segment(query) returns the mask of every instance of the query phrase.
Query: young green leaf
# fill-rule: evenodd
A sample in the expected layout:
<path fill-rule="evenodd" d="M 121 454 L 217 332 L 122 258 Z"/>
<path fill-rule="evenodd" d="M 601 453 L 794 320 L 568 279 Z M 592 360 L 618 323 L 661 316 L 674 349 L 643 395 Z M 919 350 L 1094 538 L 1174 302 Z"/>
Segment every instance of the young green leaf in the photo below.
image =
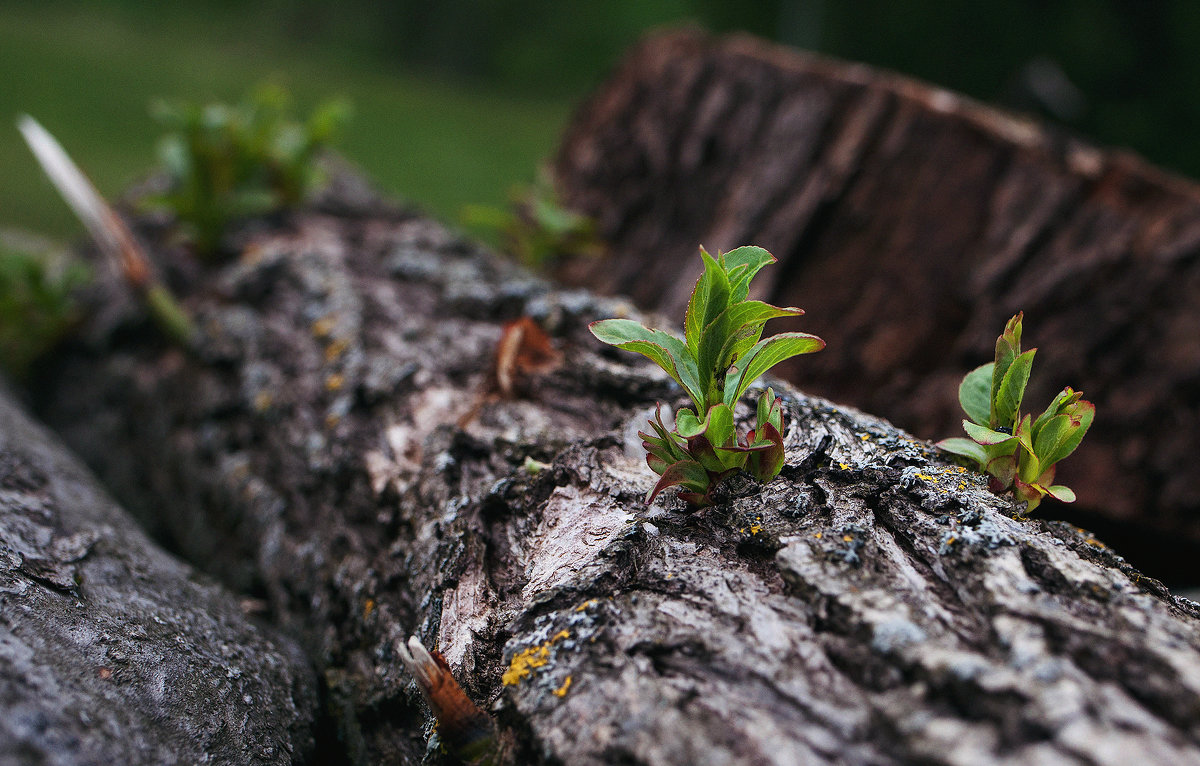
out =
<path fill-rule="evenodd" d="M 722 255 L 720 261 L 727 269 L 731 286 L 731 295 L 730 302 L 734 304 L 745 301 L 748 296 L 750 282 L 763 267 L 775 263 L 776 259 L 767 251 L 761 247 L 751 246 L 743 246 Z"/>
<path fill-rule="evenodd" d="M 1070 455 L 1078 446 L 1094 419 L 1095 407 L 1089 402 L 1080 401 L 1070 406 L 1067 411 L 1050 419 L 1042 429 L 1034 446 L 1034 450 L 1045 464 L 1052 465 Z"/>
<path fill-rule="evenodd" d="M 988 425 L 991 417 L 991 385 L 994 363 L 988 363 L 977 368 L 965 376 L 959 388 L 959 401 L 964 411 L 972 421 L 980 425 Z"/>
<path fill-rule="evenodd" d="M 778 334 L 762 340 L 755 344 L 738 362 L 739 368 L 735 374 L 727 376 L 723 399 L 726 404 L 732 407 L 751 383 L 775 365 L 791 357 L 821 350 L 825 345 L 824 341 L 818 337 L 805 333 L 790 332 Z"/>
<path fill-rule="evenodd" d="M 1072 503 L 1076 501 L 1076 494 L 1068 487 L 1064 485 L 1053 485 L 1045 488 L 1046 493 L 1058 500 L 1065 503 Z"/>
<path fill-rule="evenodd" d="M 973 440 L 982 445 L 997 445 L 1013 443 L 1017 443 L 1016 437 L 1012 434 L 988 428 L 964 419 L 962 422 L 964 429 Z"/>
<path fill-rule="evenodd" d="M 996 427 L 1005 426 L 1014 427 L 1018 413 L 1029 378 L 1036 349 L 1032 349 L 1015 357 L 1001 380 L 999 387 L 993 394 L 992 424 Z"/>
<path fill-rule="evenodd" d="M 984 448 L 973 440 L 960 437 L 951 437 L 937 442 L 936 446 L 946 451 L 974 460 L 981 465 L 987 464 L 989 457 Z"/>
<path fill-rule="evenodd" d="M 685 337 L 686 345 L 694 357 L 698 357 L 698 349 L 703 329 L 729 305 L 731 288 L 727 274 L 717 261 L 702 248 L 700 250 L 704 266 L 704 271 L 694 287 L 685 315 Z"/>
<path fill-rule="evenodd" d="M 678 339 L 667 333 L 647 328 L 633 320 L 625 319 L 607 319 L 590 323 L 589 329 L 595 337 L 607 344 L 645 355 L 657 364 L 682 386 L 699 410 L 704 410 L 705 400 L 694 361 L 686 346 Z"/>
<path fill-rule="evenodd" d="M 991 389 L 993 395 L 993 402 L 996 393 L 1000 388 L 1003 380 L 1014 360 L 1020 353 L 1020 340 L 1022 332 L 1022 323 L 1023 313 L 1019 313 L 1007 322 L 1003 332 L 997 339 Z M 991 426 L 1010 425 L 1010 423 L 996 420 L 996 413 L 994 406 L 991 411 Z"/>
<path fill-rule="evenodd" d="M 768 387 L 760 396 L 757 403 L 756 423 L 758 431 L 765 424 L 770 423 L 778 431 L 782 433 L 782 411 L 781 400 L 776 397 L 772 388 Z"/>
<path fill-rule="evenodd" d="M 803 310 L 791 307 L 781 308 L 759 301 L 747 301 L 730 306 L 723 311 L 702 331 L 696 355 L 702 385 L 706 390 L 723 375 L 735 358 L 758 342 L 766 322 L 773 318 L 803 315 Z"/>

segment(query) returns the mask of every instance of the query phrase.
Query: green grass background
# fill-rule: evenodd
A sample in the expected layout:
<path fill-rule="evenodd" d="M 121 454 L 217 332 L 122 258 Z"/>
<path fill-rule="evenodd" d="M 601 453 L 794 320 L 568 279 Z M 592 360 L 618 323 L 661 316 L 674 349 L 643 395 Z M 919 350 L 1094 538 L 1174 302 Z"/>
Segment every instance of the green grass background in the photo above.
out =
<path fill-rule="evenodd" d="M 502 203 L 511 184 L 533 179 L 538 163 L 551 155 L 573 100 L 503 93 L 444 78 L 419 77 L 348 47 L 320 46 L 299 41 L 271 25 L 271 16 L 224 6 L 199 10 L 160 4 L 144 15 L 131 10 L 97 13 L 95 7 L 42 3 L 0 6 L 0 227 L 19 227 L 66 238 L 81 236 L 82 230 L 43 176 L 14 126 L 18 113 L 30 113 L 52 132 L 110 200 L 153 166 L 159 128 L 148 115 L 149 102 L 159 97 L 235 101 L 257 82 L 272 81 L 289 89 L 302 113 L 329 96 L 346 97 L 355 110 L 339 144 L 340 150 L 387 191 L 417 203 L 443 219 L 453 220 L 467 202 Z"/>

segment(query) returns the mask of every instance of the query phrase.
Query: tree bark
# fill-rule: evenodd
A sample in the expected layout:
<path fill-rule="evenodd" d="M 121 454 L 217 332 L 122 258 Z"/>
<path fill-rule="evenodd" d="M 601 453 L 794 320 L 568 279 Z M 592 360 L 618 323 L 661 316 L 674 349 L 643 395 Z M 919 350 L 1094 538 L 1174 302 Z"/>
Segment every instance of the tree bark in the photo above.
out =
<path fill-rule="evenodd" d="M 621 301 L 554 289 L 419 216 L 365 203 L 312 210 L 246 236 L 239 257 L 175 281 L 203 333 L 192 353 L 164 347 L 130 305 L 93 323 L 91 341 L 62 354 L 41 385 L 40 409 L 131 506 L 162 512 L 164 530 L 189 557 L 261 592 L 278 622 L 301 637 L 322 672 L 347 756 L 356 763 L 439 763 L 424 706 L 396 651 L 411 632 L 441 651 L 470 696 L 497 717 L 507 758 L 518 763 L 613 764 L 1200 763 L 1200 613 L 1081 529 L 1059 522 L 1020 519 L 1011 500 L 988 493 L 985 478 L 947 463 L 932 448 L 883 421 L 779 385 L 786 403 L 786 467 L 767 486 L 731 479 L 710 509 L 688 514 L 670 492 L 648 507 L 642 499 L 653 482 L 636 435 L 658 401 L 677 404 L 680 393 L 661 372 L 591 340 L 586 321 L 634 311 Z M 530 315 L 553 336 L 562 360 L 552 371 L 518 373 L 513 397 L 494 394 L 492 362 L 505 320 Z M 143 229 L 167 269 L 182 257 Z M 113 283 L 101 302 L 118 306 Z M 695 267 L 674 277 L 691 284 Z"/>
<path fill-rule="evenodd" d="M 6 390 L 0 390 L 0 763 L 56 765 L 202 763 L 275 764 L 307 763 L 312 754 L 318 691 L 311 667 L 296 646 L 249 623 L 234 597 L 153 545 L 132 519 L 113 503 L 79 462 L 16 406 Z"/>
<path fill-rule="evenodd" d="M 794 360 L 781 374 L 819 394 L 875 412 L 924 437 L 939 438 L 960 434 L 957 384 L 965 372 L 991 359 L 994 342 L 1008 317 L 1025 310 L 1027 346 L 1041 346 L 1027 401 L 1035 414 L 1065 384 L 1082 390 L 1099 408 L 1095 424 L 1077 455 L 1064 463 L 1059 479 L 1079 491 L 1079 503 L 1054 511 L 1118 538 L 1134 560 L 1171 583 L 1200 585 L 1193 563 L 1200 554 L 1200 484 L 1191 479 L 1200 430 L 1200 399 L 1196 394 L 1200 314 L 1200 188 L 1121 152 L 1102 151 L 1055 130 L 894 74 L 783 49 L 746 37 L 713 39 L 690 31 L 651 36 L 578 111 L 562 143 L 554 170 L 565 203 L 595 217 L 614 257 L 571 264 L 561 275 L 572 282 L 632 296 L 639 305 L 678 317 L 691 283 L 676 276 L 694 261 L 697 244 L 724 251 L 743 244 L 761 244 L 782 261 L 763 284 L 765 299 L 806 309 L 806 328 L 829 341 L 819 358 Z"/>

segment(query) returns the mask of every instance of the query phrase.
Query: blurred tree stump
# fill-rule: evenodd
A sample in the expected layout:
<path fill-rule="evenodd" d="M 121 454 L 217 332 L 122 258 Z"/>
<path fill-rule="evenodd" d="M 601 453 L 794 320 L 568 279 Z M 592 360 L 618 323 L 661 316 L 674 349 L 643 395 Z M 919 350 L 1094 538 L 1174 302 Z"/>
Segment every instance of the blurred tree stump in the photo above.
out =
<path fill-rule="evenodd" d="M 592 340 L 585 322 L 633 310 L 622 302 L 554 289 L 416 215 L 370 202 L 325 204 L 245 235 L 239 255 L 225 264 L 195 267 L 153 231 L 143 229 L 202 331 L 196 347 L 187 354 L 162 343 L 114 281 L 99 285 L 88 342 L 63 352 L 38 386 L 40 410 L 132 506 L 159 519 L 162 533 L 190 558 L 263 596 L 277 622 L 300 636 L 320 670 L 345 754 L 354 763 L 439 763 L 427 713 L 395 650 L 412 632 L 442 653 L 470 696 L 494 714 L 515 763 L 612 764 L 983 763 L 1200 764 L 1200 614 L 1080 529 L 1060 522 L 1015 519 L 1013 503 L 987 492 L 985 478 L 944 462 L 933 449 L 882 421 L 784 387 L 787 466 L 772 484 L 731 479 L 712 508 L 689 515 L 669 492 L 649 507 L 642 500 L 653 480 L 636 435 L 658 401 L 677 403 L 680 393 L 660 371 Z M 553 369 L 492 369 L 505 321 L 529 316 L 552 336 L 560 361 Z M 675 280 L 692 282 L 696 268 L 680 268 Z M 511 395 L 502 396 L 494 383 L 507 376 Z"/>
<path fill-rule="evenodd" d="M 1200 433 L 1200 342 L 1200 188 L 1123 153 L 1099 150 L 1053 130 L 891 73 L 786 50 L 749 38 L 713 39 L 690 31 L 652 36 L 636 49 L 577 113 L 562 143 L 554 169 L 565 204 L 595 217 L 615 256 L 600 262 L 579 261 L 562 272 L 567 281 L 632 296 L 639 305 L 677 316 L 692 284 L 677 275 L 694 261 L 697 244 L 726 250 L 751 242 L 767 248 L 782 261 L 761 286 L 770 302 L 806 309 L 804 327 L 829 341 L 825 353 L 796 361 L 782 372 L 807 390 L 875 412 L 929 439 L 960 434 L 957 384 L 965 372 L 990 359 L 995 337 L 1011 314 L 1026 311 L 1027 347 L 1041 346 L 1025 409 L 1037 412 L 1066 384 L 1082 390 L 1099 407 L 1095 424 L 1079 452 L 1063 464 L 1059 479 L 1078 490 L 1079 503 L 1044 511 L 1095 527 L 1120 543 L 1131 559 L 1178 585 L 1200 583 L 1193 561 L 1200 555 L 1200 483 L 1192 478 Z"/>
<path fill-rule="evenodd" d="M 309 762 L 313 749 L 313 727 L 317 714 L 317 685 L 311 668 L 297 646 L 250 624 L 233 596 L 154 545 L 66 448 L 20 410 L 5 387 L 0 386 L 0 764 L 121 764 L 153 766 L 166 763 L 288 764 Z"/>

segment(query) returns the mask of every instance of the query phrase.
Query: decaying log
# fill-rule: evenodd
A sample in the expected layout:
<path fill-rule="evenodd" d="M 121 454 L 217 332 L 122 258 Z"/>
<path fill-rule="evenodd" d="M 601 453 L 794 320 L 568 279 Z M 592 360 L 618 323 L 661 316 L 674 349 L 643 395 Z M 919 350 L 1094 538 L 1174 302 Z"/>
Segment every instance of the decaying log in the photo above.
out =
<path fill-rule="evenodd" d="M 250 624 L 233 596 L 155 546 L 126 513 L 117 507 L 80 462 L 15 405 L 7 390 L 0 390 L 0 763 L 57 765 L 205 763 L 286 764 L 310 762 L 318 699 L 316 681 L 304 655 L 293 644 Z"/>
<path fill-rule="evenodd" d="M 879 420 L 781 386 L 786 405 L 787 466 L 767 487 L 744 478 L 728 481 L 713 508 L 688 514 L 669 491 L 648 507 L 642 501 L 652 480 L 636 435 L 659 400 L 677 405 L 680 393 L 661 372 L 589 338 L 586 321 L 634 311 L 622 302 L 555 290 L 412 213 L 344 206 L 311 210 L 248 236 L 239 257 L 223 265 L 195 268 L 177 286 L 203 333 L 190 354 L 163 346 L 131 310 L 95 322 L 91 344 L 64 352 L 39 388 L 41 411 L 133 507 L 166 509 L 165 531 L 186 554 L 262 592 L 278 622 L 301 637 L 323 673 L 346 753 L 357 763 L 438 763 L 424 707 L 396 649 L 412 634 L 441 652 L 471 697 L 496 716 L 508 757 L 519 763 L 610 764 L 979 764 L 983 763 L 1200 764 L 1200 611 L 1138 572 L 1084 530 L 1057 521 L 1015 519 L 1015 504 L 987 492 L 985 478 L 945 462 L 931 447 Z M 491 364 L 504 322 L 525 315 L 548 330 L 561 357 L 555 369 L 515 375 L 512 398 L 494 392 Z M 180 253 L 158 244 L 156 260 L 176 264 Z"/>
<path fill-rule="evenodd" d="M 829 341 L 820 357 L 797 359 L 781 373 L 815 393 L 879 414 L 926 439 L 960 435 L 957 383 L 965 372 L 990 359 L 995 338 L 1010 315 L 1026 311 L 1026 347 L 1040 346 L 1026 408 L 1036 413 L 1066 384 L 1082 390 L 1099 408 L 1095 425 L 1077 454 L 1063 464 L 1059 479 L 1078 490 L 1078 504 L 1054 510 L 1119 540 L 1131 559 L 1173 583 L 1200 584 L 1194 562 L 1200 554 L 1200 483 L 1192 479 L 1200 438 L 1200 398 L 1195 387 L 1200 363 L 1200 188 L 1121 152 L 1102 151 L 1060 133 L 928 85 L 867 67 L 786 50 L 746 37 L 716 39 L 677 31 L 645 40 L 577 113 L 562 143 L 554 168 L 565 203 L 595 217 L 614 257 L 575 263 L 564 278 L 630 296 L 641 306 L 678 317 L 692 283 L 677 276 L 694 261 L 698 242 L 713 250 L 754 243 L 770 249 L 782 262 L 764 282 L 764 298 L 807 310 L 807 328 Z"/>

